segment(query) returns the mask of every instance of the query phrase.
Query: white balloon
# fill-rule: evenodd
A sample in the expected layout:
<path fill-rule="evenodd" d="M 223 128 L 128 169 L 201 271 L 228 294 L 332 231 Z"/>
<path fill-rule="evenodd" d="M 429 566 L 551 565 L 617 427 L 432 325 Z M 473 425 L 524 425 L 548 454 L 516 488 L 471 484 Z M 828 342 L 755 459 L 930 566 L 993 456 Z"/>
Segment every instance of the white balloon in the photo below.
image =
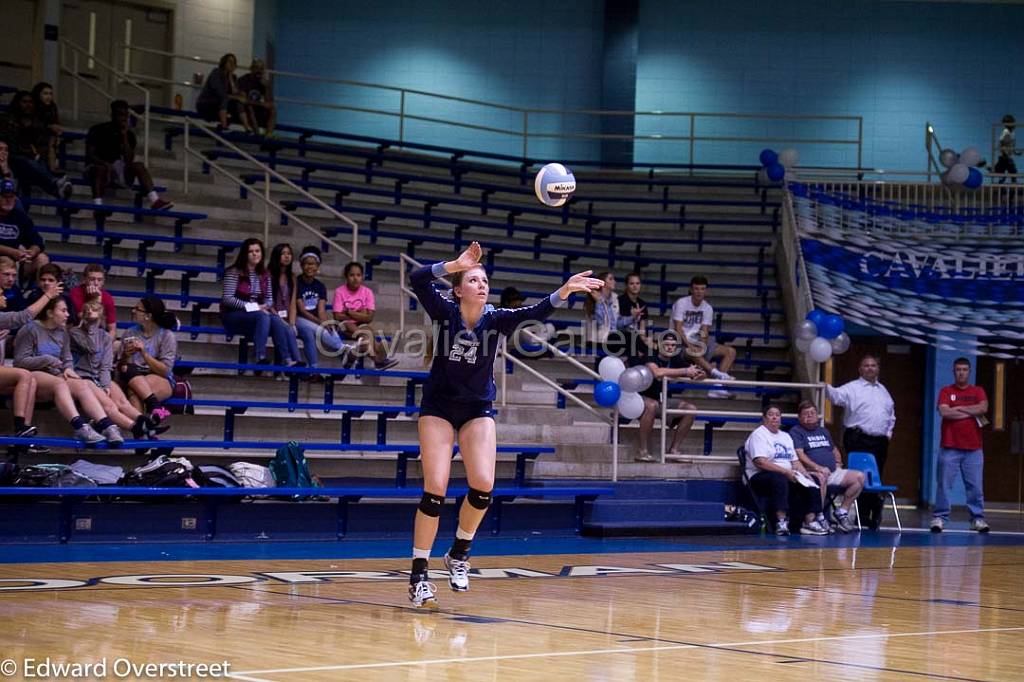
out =
<path fill-rule="evenodd" d="M 948 182 L 959 185 L 966 181 L 969 175 L 969 170 L 968 166 L 961 162 L 952 166 L 948 172 L 947 177 Z"/>
<path fill-rule="evenodd" d="M 606 381 L 617 382 L 620 375 L 625 370 L 625 366 L 623 362 L 620 358 L 608 355 L 601 360 L 598 368 L 601 378 Z"/>
<path fill-rule="evenodd" d="M 847 351 L 851 344 L 851 340 L 849 336 L 846 332 L 842 332 L 842 333 L 830 341 L 833 355 L 838 355 Z"/>
<path fill-rule="evenodd" d="M 820 363 L 827 361 L 832 356 L 832 347 L 830 342 L 822 337 L 818 337 L 811 342 L 809 350 L 809 354 L 814 361 Z"/>
<path fill-rule="evenodd" d="M 621 392 L 617 405 L 620 415 L 628 419 L 634 419 L 640 417 L 643 413 L 645 406 L 643 398 L 639 393 L 629 392 Z"/>
<path fill-rule="evenodd" d="M 975 147 L 971 146 L 963 150 L 959 158 L 959 163 L 963 164 L 968 167 L 972 167 L 977 166 L 982 159 L 981 153 Z"/>
<path fill-rule="evenodd" d="M 813 338 L 805 338 L 797 337 L 794 342 L 795 345 L 798 350 L 805 353 L 809 351 Z"/>
<path fill-rule="evenodd" d="M 799 161 L 799 153 L 796 149 L 788 148 L 781 151 L 778 156 L 778 163 L 784 166 L 787 170 L 787 176 L 789 169 L 797 165 Z"/>

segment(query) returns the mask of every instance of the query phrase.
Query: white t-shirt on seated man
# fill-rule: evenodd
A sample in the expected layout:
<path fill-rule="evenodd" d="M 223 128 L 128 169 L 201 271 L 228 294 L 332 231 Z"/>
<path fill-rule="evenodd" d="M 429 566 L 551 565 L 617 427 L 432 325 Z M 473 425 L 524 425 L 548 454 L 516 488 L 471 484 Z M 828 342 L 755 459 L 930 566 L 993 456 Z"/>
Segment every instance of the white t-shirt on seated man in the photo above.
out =
<path fill-rule="evenodd" d="M 709 284 L 707 279 L 699 274 L 691 278 L 689 295 L 679 298 L 673 306 L 671 314 L 671 325 L 678 335 L 685 340 L 687 356 L 713 378 L 725 380 L 733 379 L 729 372 L 736 357 L 735 349 L 725 344 L 718 344 L 710 335 L 710 330 L 714 317 L 714 310 L 705 298 Z M 708 398 L 731 398 L 732 394 L 718 385 L 708 392 Z M 711 362 L 718 357 L 720 366 L 716 368 Z"/>

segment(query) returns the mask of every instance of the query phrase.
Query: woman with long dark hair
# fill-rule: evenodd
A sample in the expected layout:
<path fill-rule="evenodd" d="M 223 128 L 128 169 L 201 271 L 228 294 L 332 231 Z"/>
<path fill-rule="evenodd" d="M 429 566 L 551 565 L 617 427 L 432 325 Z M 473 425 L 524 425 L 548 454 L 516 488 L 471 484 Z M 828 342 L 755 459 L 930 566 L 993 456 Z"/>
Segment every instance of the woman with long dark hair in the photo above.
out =
<path fill-rule="evenodd" d="M 443 559 L 449 571 L 449 587 L 460 593 L 469 589 L 469 553 L 473 537 L 490 504 L 494 480 L 496 456 L 496 431 L 491 407 L 496 391 L 492 372 L 500 336 L 512 334 L 521 323 L 545 319 L 573 293 L 598 290 L 604 281 L 589 277 L 590 271 L 573 275 L 557 291 L 533 306 L 514 309 L 501 309 L 488 305 L 489 281 L 480 260 L 482 249 L 475 241 L 457 259 L 416 269 L 410 276 L 411 288 L 433 321 L 441 327 L 428 378 L 424 384 L 418 428 L 425 489 L 415 516 L 412 570 L 410 576 L 409 598 L 416 607 L 436 608 L 435 587 L 428 580 L 428 560 L 436 535 L 449 480 L 453 446 L 457 438 L 470 487 L 460 510 L 455 541 Z M 442 296 L 433 280 L 448 274 L 452 275 L 452 299 Z"/>
<path fill-rule="evenodd" d="M 0 137 L 6 138 L 11 145 L 9 163 L 12 172 L 24 191 L 33 186 L 37 186 L 57 198 L 70 198 L 73 188 L 71 182 L 64 176 L 56 176 L 50 170 L 48 160 L 49 133 L 36 114 L 36 106 L 32 93 L 23 90 L 15 93 L 8 108 L 7 116 L 0 122 Z"/>
<path fill-rule="evenodd" d="M 276 347 L 289 365 L 295 365 L 299 362 L 290 355 L 288 335 L 295 336 L 288 324 L 273 312 L 273 290 L 270 272 L 264 264 L 265 253 L 262 241 L 256 238 L 243 240 L 233 264 L 224 273 L 220 310 L 222 323 L 229 334 L 252 338 L 256 357 L 256 364 L 271 364 L 267 354 L 268 339 L 272 336 Z"/>
<path fill-rule="evenodd" d="M 277 349 L 279 354 L 291 365 L 299 361 L 300 355 L 296 330 L 296 278 L 293 272 L 293 250 L 289 244 L 283 243 L 275 246 L 272 250 L 268 269 L 270 273 L 272 297 L 271 309 L 276 316 L 288 326 L 290 333 L 285 334 L 286 346 Z"/>
<path fill-rule="evenodd" d="M 176 317 L 166 309 L 164 303 L 154 296 L 147 296 L 139 301 L 132 309 L 132 318 L 135 323 L 124 335 L 122 339 L 120 359 L 117 363 L 119 382 L 130 403 L 139 411 L 147 414 L 150 421 L 154 426 L 167 419 L 171 413 L 160 405 L 172 396 L 176 382 L 172 370 L 177 359 L 177 341 L 174 332 L 178 325 Z"/>
<path fill-rule="evenodd" d="M 245 99 L 239 88 L 238 81 L 235 73 L 237 69 L 237 57 L 231 53 L 226 53 L 220 59 L 217 67 L 209 73 L 196 100 L 196 110 L 204 120 L 218 123 L 220 127 L 225 129 L 233 122 L 241 122 L 247 131 L 252 131 L 253 126 L 249 120 L 246 109 L 242 105 Z"/>

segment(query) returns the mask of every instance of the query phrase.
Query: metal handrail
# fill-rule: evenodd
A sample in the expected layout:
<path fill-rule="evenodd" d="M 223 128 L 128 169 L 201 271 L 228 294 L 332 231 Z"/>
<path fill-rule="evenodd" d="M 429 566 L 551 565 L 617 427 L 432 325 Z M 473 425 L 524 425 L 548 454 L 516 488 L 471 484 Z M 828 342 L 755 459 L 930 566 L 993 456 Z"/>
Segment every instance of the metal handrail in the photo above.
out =
<path fill-rule="evenodd" d="M 397 140 L 405 141 L 406 121 L 419 121 L 522 138 L 522 156 L 529 158 L 529 140 L 548 139 L 662 141 L 666 143 L 688 142 L 689 162 L 695 163 L 696 144 L 702 142 L 742 142 L 841 145 L 857 147 L 857 167 L 861 165 L 863 149 L 863 118 L 859 116 L 837 115 L 757 114 L 729 112 L 641 111 L 527 108 L 421 90 L 272 69 L 266 72 L 277 77 L 390 92 L 397 96 L 394 110 L 365 108 L 277 97 L 277 101 L 329 109 L 358 111 L 397 119 Z M 849 138 L 810 138 L 797 136 L 779 136 L 699 135 L 696 129 L 697 120 L 709 118 L 744 120 L 791 121 L 848 121 L 857 125 L 857 136 Z M 568 132 L 561 133 L 539 132 L 536 120 L 547 116 L 648 117 L 670 118 L 689 123 L 689 135 L 648 133 L 628 135 L 604 133 Z M 461 121 L 410 113 L 409 102 L 410 97 L 426 97 L 435 100 L 465 104 L 521 115 L 521 129 L 512 130 L 476 122 Z M 131 50 L 194 63 L 216 65 L 219 60 L 118 43 L 115 54 L 127 55 Z M 195 88 L 200 86 L 190 81 L 181 82 L 156 76 L 133 73 L 134 78 Z"/>
<path fill-rule="evenodd" d="M 665 463 L 667 434 L 669 426 L 669 417 L 674 416 L 699 415 L 706 417 L 718 417 L 725 421 L 737 417 L 746 418 L 763 416 L 760 411 L 719 410 L 672 408 L 668 408 L 668 386 L 670 382 L 675 383 L 671 377 L 661 377 L 661 412 L 660 425 L 661 447 L 661 462 Z M 787 382 L 724 380 L 713 379 L 707 382 L 715 385 L 768 388 L 812 389 L 814 393 L 814 401 L 820 413 L 824 414 L 823 410 L 825 398 L 825 384 L 820 382 Z M 783 413 L 783 418 L 796 418 L 800 415 L 795 413 Z"/>
<path fill-rule="evenodd" d="M 269 208 L 273 208 L 295 220 L 301 226 L 338 250 L 352 261 L 358 259 L 358 225 L 348 217 L 267 165 L 261 162 L 217 133 L 211 126 L 188 117 L 184 118 L 184 148 L 188 154 L 194 156 L 231 179 L 241 186 L 246 186 L 244 182 L 191 146 L 190 135 L 190 128 L 194 126 L 219 143 L 237 153 L 243 158 L 256 166 L 263 173 L 265 182 L 263 195 L 258 195 L 265 204 L 264 241 L 269 239 Z M 311 200 L 319 206 L 347 224 L 352 230 L 352 239 L 351 250 L 347 249 L 278 204 L 270 199 L 271 176 L 307 199 Z M 188 194 L 189 180 L 189 167 L 186 158 L 183 164 L 183 178 L 184 192 Z"/>
<path fill-rule="evenodd" d="M 82 82 L 110 101 L 116 100 L 116 96 L 104 91 L 98 86 L 90 82 L 79 73 L 79 54 L 83 55 L 87 58 L 107 71 L 120 82 L 127 84 L 143 93 L 144 101 L 143 113 L 141 117 L 143 124 L 143 161 L 147 166 L 149 162 L 150 96 L 149 90 L 131 78 L 125 73 L 108 64 L 94 55 L 89 54 L 87 50 L 66 38 L 61 38 L 59 44 L 61 48 L 60 55 L 60 70 L 72 77 L 73 91 L 73 103 L 72 108 L 73 118 L 78 119 L 79 98 L 78 83 Z M 69 48 L 72 52 L 72 69 L 68 68 L 65 61 L 66 53 Z M 129 114 L 135 118 L 140 118 L 137 113 L 129 108 Z"/>

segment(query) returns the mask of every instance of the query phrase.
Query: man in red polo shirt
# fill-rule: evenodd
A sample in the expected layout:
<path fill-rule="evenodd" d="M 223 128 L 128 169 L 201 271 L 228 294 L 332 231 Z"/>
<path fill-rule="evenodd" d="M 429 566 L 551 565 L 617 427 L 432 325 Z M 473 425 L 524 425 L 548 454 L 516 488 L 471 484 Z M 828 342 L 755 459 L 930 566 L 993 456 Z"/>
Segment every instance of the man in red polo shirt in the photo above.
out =
<path fill-rule="evenodd" d="M 971 366 L 969 360 L 962 357 L 954 360 L 953 369 L 955 382 L 941 389 L 938 401 L 938 410 L 942 416 L 941 431 L 941 446 L 938 463 L 937 492 L 931 525 L 931 532 L 941 532 L 949 518 L 950 506 L 948 496 L 957 476 L 961 474 L 966 490 L 967 504 L 971 517 L 971 529 L 985 534 L 990 530 L 984 516 L 982 485 L 983 479 L 983 459 L 981 426 L 988 423 L 984 416 L 988 410 L 988 401 L 985 391 L 980 387 L 969 383 Z"/>
<path fill-rule="evenodd" d="M 83 274 L 84 282 L 70 290 L 70 296 L 76 315 L 81 315 L 81 311 L 85 301 L 96 298 L 100 299 L 104 312 L 104 323 L 107 330 L 112 339 L 116 338 L 116 311 L 115 302 L 111 294 L 104 289 L 105 279 L 105 272 L 100 264 L 88 264 L 85 268 Z"/>

